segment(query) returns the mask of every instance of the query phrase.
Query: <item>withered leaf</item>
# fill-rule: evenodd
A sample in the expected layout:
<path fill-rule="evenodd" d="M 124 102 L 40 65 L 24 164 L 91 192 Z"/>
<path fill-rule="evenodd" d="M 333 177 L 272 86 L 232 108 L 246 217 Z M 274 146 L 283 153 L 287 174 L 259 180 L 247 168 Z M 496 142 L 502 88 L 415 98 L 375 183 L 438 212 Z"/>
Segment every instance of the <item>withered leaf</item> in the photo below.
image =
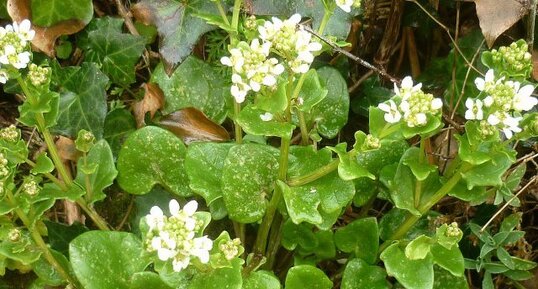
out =
<path fill-rule="evenodd" d="M 75 19 L 71 19 L 62 21 L 49 27 L 40 27 L 32 24 L 32 28 L 36 33 L 34 38 L 32 41 L 32 45 L 34 49 L 41 51 L 50 57 L 55 57 L 55 45 L 57 38 L 63 35 L 68 35 L 73 34 L 83 29 L 88 23 Z M 32 19 L 30 0 L 7 0 L 7 10 L 13 21 L 20 22 L 25 19 Z"/>
<path fill-rule="evenodd" d="M 207 118 L 202 112 L 194 108 L 189 107 L 172 113 L 161 118 L 158 124 L 162 127 L 170 131 L 182 139 L 187 144 L 197 141 L 228 141 L 230 137 L 227 131 L 221 126 Z"/>
<path fill-rule="evenodd" d="M 145 125 L 144 119 L 147 112 L 149 112 L 152 119 L 156 111 L 160 109 L 164 106 L 164 94 L 157 84 L 149 83 L 144 84 L 145 94 L 143 99 L 133 104 L 133 111 L 137 126 L 139 128 Z"/>
<path fill-rule="evenodd" d="M 76 148 L 73 140 L 69 138 L 63 136 L 59 136 L 58 140 L 55 143 L 60 157 L 64 162 L 69 161 L 77 161 L 80 155 L 79 151 Z"/>
<path fill-rule="evenodd" d="M 496 39 L 504 32 L 523 17 L 528 12 L 530 4 L 528 0 L 474 0 L 476 6 L 476 10 L 482 32 L 486 40 L 488 47 L 491 48 Z"/>

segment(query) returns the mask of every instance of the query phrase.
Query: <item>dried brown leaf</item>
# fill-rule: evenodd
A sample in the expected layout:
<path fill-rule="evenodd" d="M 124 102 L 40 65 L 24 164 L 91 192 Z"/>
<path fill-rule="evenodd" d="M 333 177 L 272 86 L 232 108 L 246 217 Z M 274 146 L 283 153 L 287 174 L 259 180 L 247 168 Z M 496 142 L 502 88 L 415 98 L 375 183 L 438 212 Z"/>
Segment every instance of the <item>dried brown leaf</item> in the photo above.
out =
<path fill-rule="evenodd" d="M 227 131 L 221 126 L 207 118 L 202 112 L 194 108 L 186 108 L 172 113 L 160 119 L 159 124 L 162 127 L 172 132 L 179 137 L 186 143 L 188 144 L 195 141 L 228 141 L 230 137 Z"/>
<path fill-rule="evenodd" d="M 528 12 L 530 5 L 529 0 L 474 0 L 476 6 L 476 10 L 482 32 L 486 40 L 488 47 L 491 48 L 496 39 L 504 32 L 523 17 Z"/>
<path fill-rule="evenodd" d="M 73 140 L 63 136 L 59 136 L 58 140 L 55 142 L 60 157 L 64 162 L 67 161 L 77 161 L 79 157 L 79 152 L 76 148 Z"/>
<path fill-rule="evenodd" d="M 163 108 L 164 102 L 164 94 L 157 84 L 148 83 L 144 84 L 145 94 L 143 99 L 133 104 L 133 111 L 136 122 L 139 128 L 145 125 L 144 119 L 147 112 L 149 112 L 152 119 L 157 110 Z"/>
<path fill-rule="evenodd" d="M 144 24 L 145 25 L 152 25 L 154 22 L 153 14 L 151 11 L 149 6 L 145 3 L 140 2 L 142 3 L 137 3 L 131 6 L 131 13 L 136 20 Z"/>
<path fill-rule="evenodd" d="M 68 35 L 73 34 L 83 29 L 87 25 L 83 21 L 77 20 L 66 20 L 49 27 L 41 27 L 33 25 L 32 29 L 34 29 L 36 33 L 34 38 L 32 41 L 32 45 L 35 50 L 41 51 L 50 57 L 55 57 L 55 46 L 57 38 L 63 35 Z M 20 22 L 25 19 L 31 19 L 30 0 L 7 0 L 7 10 L 13 21 Z"/>

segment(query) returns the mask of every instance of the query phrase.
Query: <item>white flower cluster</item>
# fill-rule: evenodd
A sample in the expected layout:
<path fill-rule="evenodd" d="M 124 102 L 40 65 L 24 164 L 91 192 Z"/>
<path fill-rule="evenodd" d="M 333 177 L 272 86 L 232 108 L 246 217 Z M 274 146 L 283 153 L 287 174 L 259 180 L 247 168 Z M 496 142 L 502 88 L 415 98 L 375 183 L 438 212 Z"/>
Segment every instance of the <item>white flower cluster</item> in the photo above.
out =
<path fill-rule="evenodd" d="M 259 39 L 253 39 L 250 46 L 245 42 L 240 42 L 237 47 L 230 49 L 231 57 L 221 57 L 221 63 L 232 68 L 233 72 L 232 77 L 233 84 L 231 88 L 231 92 L 237 103 L 242 103 L 250 90 L 257 92 L 261 90 L 261 85 L 270 86 L 274 86 L 277 82 L 276 77 L 284 71 L 284 67 L 280 64 L 276 58 L 268 58 L 270 51 L 271 43 L 267 42 L 260 44 Z"/>
<path fill-rule="evenodd" d="M 312 52 L 320 51 L 322 47 L 320 43 L 312 40 L 312 35 L 298 26 L 302 17 L 298 14 L 294 14 L 288 19 L 283 21 L 275 17 L 272 18 L 272 21 L 265 21 L 264 25 L 257 28 L 261 39 L 268 43 L 272 43 L 272 47 L 277 53 L 286 59 L 288 65 L 293 72 L 298 73 L 306 73 L 314 59 Z"/>
<path fill-rule="evenodd" d="M 283 21 L 273 16 L 272 21 L 265 21 L 264 25 L 258 27 L 259 38 L 252 39 L 250 45 L 242 40 L 236 47 L 229 49 L 230 56 L 221 57 L 221 63 L 232 68 L 232 80 L 231 93 L 237 103 L 243 103 L 249 91 L 259 92 L 262 86 L 273 87 L 277 84 L 277 77 L 284 72 L 284 67 L 275 57 L 268 57 L 271 51 L 284 58 L 292 71 L 296 73 L 306 73 L 308 70 L 314 58 L 312 52 L 321 50 L 321 44 L 311 41 L 311 34 L 297 27 L 301 19 L 300 14 L 295 14 L 289 19 Z"/>
<path fill-rule="evenodd" d="M 400 103 L 398 105 L 392 98 L 386 103 L 380 103 L 378 106 L 381 110 L 385 112 L 384 119 L 389 123 L 397 123 L 403 119 L 408 127 L 418 127 L 426 125 L 428 120 L 427 119 L 428 114 L 435 115 L 439 114 L 443 104 L 441 98 L 434 98 L 432 94 L 426 94 L 421 90 L 422 84 L 420 83 L 414 86 L 412 77 L 408 76 L 403 79 L 400 88 L 395 83 L 394 88 L 396 96 L 394 99 Z"/>
<path fill-rule="evenodd" d="M 29 42 L 35 37 L 35 31 L 31 29 L 31 24 L 29 20 L 24 20 L 20 23 L 14 23 L 5 27 L 0 27 L 0 65 L 9 65 L 17 69 L 26 68 L 30 60 L 31 54 L 29 51 Z M 8 77 L 6 70 L 2 69 L 0 71 L 0 82 L 4 83 L 7 81 Z"/>
<path fill-rule="evenodd" d="M 503 77 L 496 79 L 494 70 L 491 69 L 486 72 L 485 78 L 477 78 L 475 81 L 475 86 L 487 96 L 483 99 L 467 99 L 465 103 L 467 109 L 464 116 L 468 120 L 485 120 L 488 125 L 502 130 L 507 139 L 512 138 L 513 134 L 523 131 L 518 125 L 522 118 L 520 113 L 524 111 L 530 111 L 538 102 L 537 98 L 530 96 L 534 90 L 534 85 L 526 85 L 522 87 L 520 82 L 507 80 Z M 492 131 L 487 129 L 483 131 L 486 136 Z"/>
<path fill-rule="evenodd" d="M 336 3 L 339 8 L 348 13 L 351 12 L 351 7 L 358 8 L 361 6 L 361 0 L 335 0 Z"/>
<path fill-rule="evenodd" d="M 148 251 L 152 252 L 156 251 L 159 259 L 163 261 L 172 260 L 173 271 L 179 272 L 189 266 L 192 257 L 196 257 L 202 263 L 208 263 L 210 257 L 209 252 L 213 246 L 213 241 L 206 236 L 196 237 L 196 233 L 200 230 L 201 226 L 200 221 L 196 219 L 194 215 L 198 207 L 197 201 L 190 201 L 181 210 L 179 203 L 175 200 L 171 200 L 169 204 L 170 217 L 165 216 L 160 208 L 156 206 L 152 207 L 149 215 L 146 216 L 146 222 L 149 227 L 146 244 Z"/>

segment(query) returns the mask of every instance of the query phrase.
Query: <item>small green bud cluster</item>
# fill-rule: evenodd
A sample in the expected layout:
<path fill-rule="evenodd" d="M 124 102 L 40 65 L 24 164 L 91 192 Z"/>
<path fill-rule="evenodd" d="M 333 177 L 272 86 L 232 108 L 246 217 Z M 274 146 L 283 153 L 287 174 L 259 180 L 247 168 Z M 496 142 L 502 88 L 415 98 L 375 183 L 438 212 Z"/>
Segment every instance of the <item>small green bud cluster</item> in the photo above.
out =
<path fill-rule="evenodd" d="M 224 255 L 227 260 L 231 260 L 239 255 L 240 250 L 241 246 L 241 242 L 240 239 L 236 238 L 234 239 L 229 241 L 225 243 L 220 244 L 219 248 L 220 250 Z"/>
<path fill-rule="evenodd" d="M 77 149 L 78 150 L 82 152 L 89 152 L 95 141 L 95 137 L 92 132 L 83 129 L 79 131 L 77 135 L 77 139 L 75 141 L 75 145 Z"/>
<path fill-rule="evenodd" d="M 8 239 L 12 242 L 18 242 L 20 240 L 21 236 L 21 231 L 19 229 L 15 228 L 13 229 L 11 229 L 8 234 Z"/>
<path fill-rule="evenodd" d="M 38 194 L 39 193 L 41 189 L 38 182 L 35 177 L 31 176 L 28 176 L 24 181 L 22 187 L 22 191 L 30 196 L 34 196 Z"/>
<path fill-rule="evenodd" d="M 494 49 L 491 52 L 492 59 L 495 66 L 511 72 L 517 74 L 521 74 L 527 76 L 529 76 L 532 71 L 532 57 L 528 50 L 528 44 L 524 40 L 520 40 L 513 43 L 509 46 L 501 46 L 498 50 Z"/>
<path fill-rule="evenodd" d="M 29 67 L 28 77 L 33 85 L 35 86 L 39 86 L 48 83 L 50 78 L 50 72 L 51 72 L 50 68 L 46 67 L 37 66 L 37 65 L 32 63 Z"/>
<path fill-rule="evenodd" d="M 453 222 L 447 226 L 446 235 L 448 237 L 460 238 L 463 234 L 462 230 L 459 228 L 458 223 L 454 222 Z"/>
<path fill-rule="evenodd" d="M 9 127 L 4 128 L 0 130 L 0 139 L 10 142 L 15 142 L 19 140 L 20 138 L 20 133 L 14 125 L 10 125 Z"/>
<path fill-rule="evenodd" d="M 370 134 L 369 133 L 366 137 L 364 144 L 364 150 L 371 150 L 380 148 L 381 144 L 379 138 L 376 137 Z"/>

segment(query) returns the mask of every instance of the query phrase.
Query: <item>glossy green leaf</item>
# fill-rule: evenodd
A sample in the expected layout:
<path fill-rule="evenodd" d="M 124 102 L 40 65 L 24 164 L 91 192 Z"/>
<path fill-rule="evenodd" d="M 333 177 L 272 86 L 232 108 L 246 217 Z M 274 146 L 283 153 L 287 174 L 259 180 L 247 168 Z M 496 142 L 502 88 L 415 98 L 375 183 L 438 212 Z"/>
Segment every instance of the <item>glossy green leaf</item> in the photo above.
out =
<path fill-rule="evenodd" d="M 205 62 L 193 56 L 189 56 L 170 76 L 167 75 L 163 64 L 159 64 L 155 69 L 152 75 L 151 81 L 158 84 L 165 96 L 165 105 L 163 109 L 163 114 L 168 114 L 187 107 L 195 107 L 201 111 L 212 120 L 218 123 L 222 123 L 226 117 L 227 111 L 226 103 L 231 103 L 231 95 L 229 89 L 228 81 L 216 68 Z"/>
<path fill-rule="evenodd" d="M 464 276 L 454 276 L 449 272 L 443 269 L 438 266 L 434 266 L 434 284 L 433 289 L 469 289 L 468 285 L 467 280 Z"/>
<path fill-rule="evenodd" d="M 69 243 L 75 238 L 83 233 L 87 232 L 88 228 L 83 225 L 79 223 L 75 223 L 69 226 L 64 224 L 48 221 L 45 220 L 44 222 L 47 227 L 48 235 L 48 241 L 52 249 L 57 251 L 64 255 L 68 255 L 68 251 Z"/>
<path fill-rule="evenodd" d="M 256 222 L 261 219 L 264 215 L 267 203 L 266 199 L 273 189 L 275 181 L 277 177 L 278 163 L 270 146 L 251 144 L 245 144 L 232 147 L 229 152 L 225 160 L 222 175 L 222 192 L 229 215 L 231 219 L 239 222 L 246 223 Z"/>
<path fill-rule="evenodd" d="M 215 28 L 214 26 L 209 25 L 203 20 L 193 15 L 199 13 L 214 14 L 219 15 L 215 4 L 210 1 L 198 1 L 180 2 L 172 0 L 141 0 L 142 9 L 149 9 L 155 24 L 162 39 L 160 45 L 159 51 L 166 61 L 173 65 L 181 62 L 188 56 L 201 35 Z"/>
<path fill-rule="evenodd" d="M 105 119 L 104 126 L 104 133 L 103 137 L 106 139 L 110 146 L 114 156 L 117 157 L 119 151 L 123 143 L 127 138 L 130 134 L 136 130 L 136 122 L 132 114 L 126 109 L 122 108 L 118 108 L 113 110 L 108 113 Z"/>
<path fill-rule="evenodd" d="M 340 161 L 338 165 L 338 175 L 344 180 L 352 180 L 364 177 L 375 179 L 375 176 L 368 171 L 365 167 L 357 162 L 354 154 L 347 152 L 347 143 L 342 143 L 337 145 L 332 150 L 337 153 Z"/>
<path fill-rule="evenodd" d="M 428 177 L 430 173 L 434 172 L 438 169 L 436 166 L 428 163 L 425 155 L 424 157 L 423 155 L 422 162 L 420 156 L 420 149 L 416 147 L 411 147 L 406 151 L 402 157 L 402 163 L 409 167 L 418 181 L 424 181 Z"/>
<path fill-rule="evenodd" d="M 309 190 L 304 190 L 296 188 L 291 188 L 285 183 L 281 181 L 277 181 L 277 185 L 282 192 L 290 218 L 294 223 L 299 224 L 303 222 L 307 222 L 313 224 L 321 224 L 323 220 L 321 215 L 318 211 L 318 207 L 321 202 L 319 195 L 315 189 Z"/>
<path fill-rule="evenodd" d="M 434 241 L 431 238 L 424 235 L 421 235 L 416 238 L 407 244 L 405 248 L 405 254 L 408 259 L 413 260 L 417 260 L 426 258 Z"/>
<path fill-rule="evenodd" d="M 237 258 L 232 261 L 233 267 L 231 268 L 219 268 L 209 272 L 205 273 L 201 272 L 197 272 L 187 288 L 190 289 L 222 289 L 224 284 L 225 288 L 234 289 L 242 289 L 242 278 L 241 274 L 242 264 L 243 260 Z"/>
<path fill-rule="evenodd" d="M 336 231 L 334 238 L 336 245 L 341 251 L 348 253 L 354 253 L 355 256 L 370 264 L 375 264 L 379 245 L 379 232 L 376 218 L 372 217 L 367 218 L 358 219 L 341 228 Z"/>
<path fill-rule="evenodd" d="M 143 271 L 145 267 L 149 264 L 149 260 L 143 256 L 145 251 L 140 240 L 133 234 L 122 232 L 91 231 L 83 234 L 74 239 L 70 244 L 69 253 L 74 272 L 82 285 L 87 289 L 108 289 L 112 288 L 121 289 L 130 289 L 131 278 L 135 273 Z"/>
<path fill-rule="evenodd" d="M 378 266 L 370 265 L 366 262 L 361 259 L 351 259 L 346 266 L 343 275 L 341 289 L 356 289 L 360 288 L 377 289 L 390 289 L 389 284 L 386 279 L 386 271 L 382 268 Z"/>
<path fill-rule="evenodd" d="M 269 136 L 275 136 L 283 138 L 291 139 L 292 134 L 295 126 L 287 122 L 283 122 L 278 120 L 275 116 L 270 120 L 266 121 L 262 120 L 261 115 L 265 115 L 266 111 L 256 108 L 252 105 L 248 105 L 242 109 L 237 119 L 237 121 L 241 126 L 246 133 L 254 135 Z"/>
<path fill-rule="evenodd" d="M 306 288 L 313 289 L 332 289 L 333 284 L 323 271 L 313 266 L 307 265 L 301 265 L 292 267 L 288 272 L 285 281 L 285 289 L 302 289 Z"/>
<path fill-rule="evenodd" d="M 416 209 L 414 200 L 415 192 L 416 179 L 411 169 L 407 166 L 403 164 L 403 157 L 402 160 L 398 166 L 390 190 L 390 196 L 393 201 L 395 206 L 400 209 L 404 209 L 410 212 L 415 215 L 420 215 L 420 212 Z"/>
<path fill-rule="evenodd" d="M 41 281 L 47 285 L 57 286 L 65 283 L 64 277 L 47 261 L 43 255 L 35 262 L 31 265 L 34 272 L 39 278 Z M 50 252 L 59 263 L 65 268 L 69 268 L 72 275 L 72 269 L 69 262 L 65 256 L 57 251 L 51 250 Z"/>
<path fill-rule="evenodd" d="M 299 246 L 302 250 L 313 250 L 319 245 L 319 241 L 312 230 L 312 226 L 306 223 L 299 224 L 295 224 L 289 219 L 284 222 L 282 229 L 282 243 L 283 247 L 290 251 L 295 249 Z"/>
<path fill-rule="evenodd" d="M 464 259 L 462 254 L 458 246 L 453 246 L 450 250 L 438 244 L 434 244 L 431 248 L 431 255 L 432 253 L 434 263 L 438 265 L 448 271 L 455 276 L 463 276 L 464 270 Z"/>
<path fill-rule="evenodd" d="M 51 159 L 48 157 L 46 152 L 43 152 L 38 155 L 35 162 L 36 163 L 35 167 L 32 168 L 31 171 L 32 174 L 38 174 L 49 173 L 53 171 L 55 167 Z"/>
<path fill-rule="evenodd" d="M 10 230 L 10 229 L 0 232 L 0 256 L 14 260 L 19 262 L 25 265 L 29 265 L 35 262 L 41 257 L 42 251 L 32 242 L 28 232 L 26 231 L 21 231 L 21 236 L 19 240 L 15 242 L 9 240 L 7 236 Z"/>
<path fill-rule="evenodd" d="M 243 289 L 281 289 L 281 284 L 277 277 L 271 272 L 260 270 L 262 271 L 251 272 L 247 277 L 243 279 Z"/>
<path fill-rule="evenodd" d="M 129 289 L 147 289 L 151 288 L 168 289 L 174 289 L 168 286 L 160 277 L 159 275 L 153 272 L 136 272 L 132 277 L 131 283 Z"/>
<path fill-rule="evenodd" d="M 319 77 L 315 69 L 311 69 L 306 73 L 304 82 L 298 97 L 302 101 L 298 101 L 298 106 L 299 110 L 309 113 L 312 108 L 320 102 L 327 96 L 328 90 L 322 87 Z"/>
<path fill-rule="evenodd" d="M 411 260 L 406 257 L 403 249 L 401 248 L 399 243 L 395 243 L 390 246 L 381 253 L 380 258 L 384 262 L 388 275 L 395 277 L 406 289 L 430 289 L 433 287 L 434 277 L 432 256 L 427 256 L 426 258 L 417 260 Z"/>
<path fill-rule="evenodd" d="M 144 194 L 150 191 L 155 184 L 161 185 L 175 194 L 182 196 L 187 196 L 192 193 L 188 185 L 188 178 L 184 168 L 184 159 L 186 152 L 186 148 L 182 141 L 169 131 L 157 127 L 149 126 L 138 130 L 129 136 L 119 153 L 117 166 L 118 172 L 118 183 L 124 190 L 132 194 Z"/>
<path fill-rule="evenodd" d="M 135 82 L 135 66 L 143 51 L 145 44 L 145 39 L 140 36 L 127 33 L 122 33 L 121 27 L 122 19 L 118 18 L 103 17 L 94 19 L 94 25 L 89 26 L 87 30 L 88 34 L 88 49 L 86 54 L 85 61 L 98 63 L 101 67 L 102 71 L 110 78 L 112 82 L 122 85 L 127 85 Z"/>
<path fill-rule="evenodd" d="M 61 93 L 60 100 L 60 112 L 57 124 L 53 130 L 61 134 L 76 137 L 79 130 L 84 129 L 92 132 L 98 140 L 103 136 L 103 127 L 107 109 L 106 94 L 105 87 L 108 82 L 108 78 L 99 69 L 96 64 L 90 63 L 84 63 L 79 67 L 68 67 L 64 68 L 54 67 L 52 76 L 53 80 L 60 88 Z"/>
<path fill-rule="evenodd" d="M 325 137 L 330 138 L 334 138 L 343 126 L 347 123 L 349 108 L 349 97 L 347 83 L 338 70 L 331 67 L 323 67 L 317 70 L 322 87 L 328 90 L 327 96 L 322 100 L 312 109 L 311 118 L 316 124 L 318 132 Z"/>
<path fill-rule="evenodd" d="M 515 269 L 515 265 L 511 258 L 510 254 L 507 250 L 502 247 L 498 247 L 496 251 L 496 254 L 500 261 L 508 268 L 512 270 Z"/>
<path fill-rule="evenodd" d="M 93 16 L 93 4 L 91 0 L 81 0 L 74 3 L 69 0 L 30 0 L 32 12 L 32 24 L 44 27 L 49 27 L 62 21 L 67 20 L 77 20 L 86 24 L 89 23 Z"/>
<path fill-rule="evenodd" d="M 274 92 L 269 90 L 269 91 L 257 93 L 256 98 L 255 108 L 272 113 L 283 113 L 286 109 L 288 105 L 288 97 L 287 93 L 288 81 L 281 78 L 278 80 L 276 89 Z"/>
<path fill-rule="evenodd" d="M 426 125 L 420 126 L 410 127 L 406 125 L 402 125 L 402 135 L 407 139 L 408 139 L 414 136 L 419 135 L 424 138 L 429 137 L 434 135 L 443 127 L 444 123 L 441 121 L 440 116 L 434 116 L 428 115 L 428 121 Z"/>
<path fill-rule="evenodd" d="M 96 170 L 92 173 L 88 174 L 81 170 L 78 171 L 75 181 L 86 190 L 86 197 L 89 204 L 93 203 L 97 201 L 103 200 L 106 196 L 103 191 L 106 188 L 113 184 L 113 182 L 118 173 L 115 167 L 111 149 L 106 140 L 101 140 L 93 145 L 93 146 L 87 155 L 86 159 L 80 158 L 77 166 L 80 168 L 85 165 L 95 166 Z"/>
<path fill-rule="evenodd" d="M 511 166 L 515 159 L 512 153 L 502 152 L 491 152 L 491 160 L 479 165 L 473 167 L 468 171 L 462 174 L 463 178 L 466 180 L 468 189 L 471 189 L 475 186 L 495 186 L 503 184 L 502 177 L 503 175 L 510 166 Z"/>
<path fill-rule="evenodd" d="M 476 186 L 471 189 L 468 188 L 465 180 L 460 180 L 453 188 L 449 193 L 449 195 L 457 198 L 461 200 L 469 202 L 472 204 L 479 204 L 485 202 L 490 195 L 486 188 L 482 186 Z"/>
<path fill-rule="evenodd" d="M 185 169 L 189 178 L 189 184 L 191 189 L 196 193 L 203 197 L 208 205 L 210 205 L 216 200 L 222 197 L 221 182 L 222 174 L 224 163 L 229 151 L 233 144 L 207 142 L 209 143 L 194 143 L 189 146 L 185 160 Z"/>

